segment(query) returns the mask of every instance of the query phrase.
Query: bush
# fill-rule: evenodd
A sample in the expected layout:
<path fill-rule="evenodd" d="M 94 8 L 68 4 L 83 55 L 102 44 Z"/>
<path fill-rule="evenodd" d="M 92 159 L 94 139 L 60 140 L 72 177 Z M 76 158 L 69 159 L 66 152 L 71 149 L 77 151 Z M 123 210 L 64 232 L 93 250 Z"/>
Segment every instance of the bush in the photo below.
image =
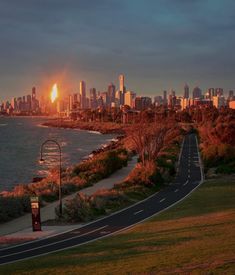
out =
<path fill-rule="evenodd" d="M 214 145 L 210 145 L 202 149 L 204 163 L 206 168 L 214 167 L 218 166 L 218 170 L 222 169 L 221 172 L 222 170 L 226 171 L 226 166 L 231 166 L 230 163 L 231 162 L 233 163 L 234 158 L 235 160 L 235 151 L 234 146 L 233 146 L 226 144 L 218 144 Z M 219 167 L 220 165 L 221 167 L 220 169 Z"/>
<path fill-rule="evenodd" d="M 219 165 L 215 172 L 219 174 L 230 174 L 235 173 L 235 162 L 230 162 L 232 163 Z"/>
<path fill-rule="evenodd" d="M 21 197 L 0 197 L 0 222 L 5 222 L 18 217 L 25 213 L 25 212 L 29 212 L 31 209 L 30 202 L 30 198 L 25 196 Z"/>
<path fill-rule="evenodd" d="M 176 158 L 174 157 L 170 157 L 166 155 L 164 156 L 162 156 L 158 158 L 156 162 L 157 162 L 157 166 L 162 168 L 168 170 L 168 172 L 170 176 L 174 176 L 176 171 L 175 170 L 175 163 L 174 165 Z"/>
<path fill-rule="evenodd" d="M 159 171 L 156 170 L 149 178 L 155 185 L 159 184 L 163 184 L 164 183 L 164 179 Z"/>
<path fill-rule="evenodd" d="M 100 190 L 91 196 L 87 196 L 80 193 L 77 194 L 76 197 L 66 202 L 63 207 L 63 215 L 62 219 L 68 222 L 85 222 L 93 219 L 98 216 L 107 214 L 123 206 L 129 202 L 129 200 L 121 191 L 111 190 L 106 189 L 104 190 Z M 57 217 L 59 217 L 58 206 L 56 212 Z"/>
<path fill-rule="evenodd" d="M 102 152 L 92 159 L 78 165 L 72 170 L 71 176 L 72 178 L 77 176 L 84 180 L 84 181 L 95 182 L 99 181 L 103 178 L 107 177 L 117 170 L 127 165 L 128 157 L 127 151 L 124 149 L 116 149 L 118 150 L 113 150 L 105 152 Z"/>
<path fill-rule="evenodd" d="M 70 222 L 77 222 L 86 221 L 90 220 L 93 216 L 90 206 L 90 199 L 88 196 L 84 195 L 81 193 L 77 193 L 75 197 L 75 198 L 72 199 L 65 202 L 63 208 L 63 219 Z M 56 214 L 58 218 L 59 217 L 58 208 L 57 206 L 56 210 Z"/>

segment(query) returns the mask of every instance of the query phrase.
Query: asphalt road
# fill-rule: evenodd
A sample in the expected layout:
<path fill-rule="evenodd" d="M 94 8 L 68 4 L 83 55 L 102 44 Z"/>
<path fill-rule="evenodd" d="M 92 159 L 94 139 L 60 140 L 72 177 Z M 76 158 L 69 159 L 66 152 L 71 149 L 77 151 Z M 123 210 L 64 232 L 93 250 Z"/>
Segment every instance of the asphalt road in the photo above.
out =
<path fill-rule="evenodd" d="M 180 163 L 178 173 L 173 183 L 162 190 L 148 198 L 132 206 L 104 218 L 88 224 L 83 227 L 55 236 L 49 238 L 31 242 L 16 246 L 3 249 L 0 250 L 0 265 L 35 257 L 81 245 L 110 235 L 122 230 L 126 229 L 151 217 L 175 204 L 186 197 L 190 193 L 202 182 L 203 177 L 196 137 L 194 134 L 190 134 L 185 137 L 180 156 Z"/>

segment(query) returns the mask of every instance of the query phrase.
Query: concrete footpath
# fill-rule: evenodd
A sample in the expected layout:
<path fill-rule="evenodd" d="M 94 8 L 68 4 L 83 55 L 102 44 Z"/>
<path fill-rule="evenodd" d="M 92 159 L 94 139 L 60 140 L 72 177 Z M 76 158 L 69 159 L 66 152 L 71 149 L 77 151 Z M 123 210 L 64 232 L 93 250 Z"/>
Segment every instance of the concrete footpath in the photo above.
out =
<path fill-rule="evenodd" d="M 19 240 L 23 241 L 23 239 L 27 240 L 31 240 L 39 238 L 44 238 L 56 234 L 64 232 L 68 230 L 82 226 L 81 224 L 73 225 L 49 226 L 42 226 L 42 232 L 32 232 L 31 222 L 31 213 L 30 213 L 6 223 L 0 225 L 0 246 L 4 243 L 4 239 L 9 240 Z M 90 195 L 101 189 L 112 189 L 116 183 L 118 183 L 124 180 L 135 166 L 137 162 L 137 157 L 135 156 L 129 161 L 127 166 L 117 171 L 107 178 L 102 180 L 90 187 L 85 188 L 79 191 L 87 195 Z M 51 203 L 41 209 L 41 221 L 43 222 L 55 219 L 55 208 L 58 204 L 58 201 Z M 63 202 L 74 197 L 76 193 L 70 195 L 63 198 Z"/>

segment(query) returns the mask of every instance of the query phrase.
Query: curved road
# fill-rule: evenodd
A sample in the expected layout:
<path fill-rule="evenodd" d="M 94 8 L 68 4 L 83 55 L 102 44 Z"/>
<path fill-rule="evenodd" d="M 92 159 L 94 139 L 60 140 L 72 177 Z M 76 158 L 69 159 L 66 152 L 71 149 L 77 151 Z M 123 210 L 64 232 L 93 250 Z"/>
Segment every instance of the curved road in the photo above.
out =
<path fill-rule="evenodd" d="M 5 264 L 46 254 L 84 244 L 104 237 L 125 229 L 143 221 L 179 202 L 195 189 L 203 181 L 203 176 L 196 136 L 194 134 L 190 134 L 185 137 L 181 151 L 179 169 L 174 182 L 162 190 L 146 199 L 136 204 L 97 221 L 88 224 L 81 228 L 72 230 L 68 232 L 45 239 L 31 242 L 16 246 L 3 249 L 0 250 L 0 265 Z"/>

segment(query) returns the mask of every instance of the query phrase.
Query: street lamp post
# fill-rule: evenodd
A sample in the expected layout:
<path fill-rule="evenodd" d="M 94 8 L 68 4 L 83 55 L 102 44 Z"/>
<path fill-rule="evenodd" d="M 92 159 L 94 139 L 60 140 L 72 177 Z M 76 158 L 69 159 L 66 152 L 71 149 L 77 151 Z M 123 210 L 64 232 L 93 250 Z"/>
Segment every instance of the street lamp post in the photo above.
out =
<path fill-rule="evenodd" d="M 62 200 L 61 183 L 62 161 L 61 154 L 62 156 L 61 152 L 61 148 L 59 144 L 56 140 L 49 139 L 44 142 L 43 143 L 41 146 L 41 152 L 40 163 L 43 163 L 44 162 L 43 155 L 43 151 L 44 145 L 45 145 L 50 142 L 51 143 L 52 143 L 56 144 L 59 150 L 59 214 L 61 218 L 62 214 Z"/>

